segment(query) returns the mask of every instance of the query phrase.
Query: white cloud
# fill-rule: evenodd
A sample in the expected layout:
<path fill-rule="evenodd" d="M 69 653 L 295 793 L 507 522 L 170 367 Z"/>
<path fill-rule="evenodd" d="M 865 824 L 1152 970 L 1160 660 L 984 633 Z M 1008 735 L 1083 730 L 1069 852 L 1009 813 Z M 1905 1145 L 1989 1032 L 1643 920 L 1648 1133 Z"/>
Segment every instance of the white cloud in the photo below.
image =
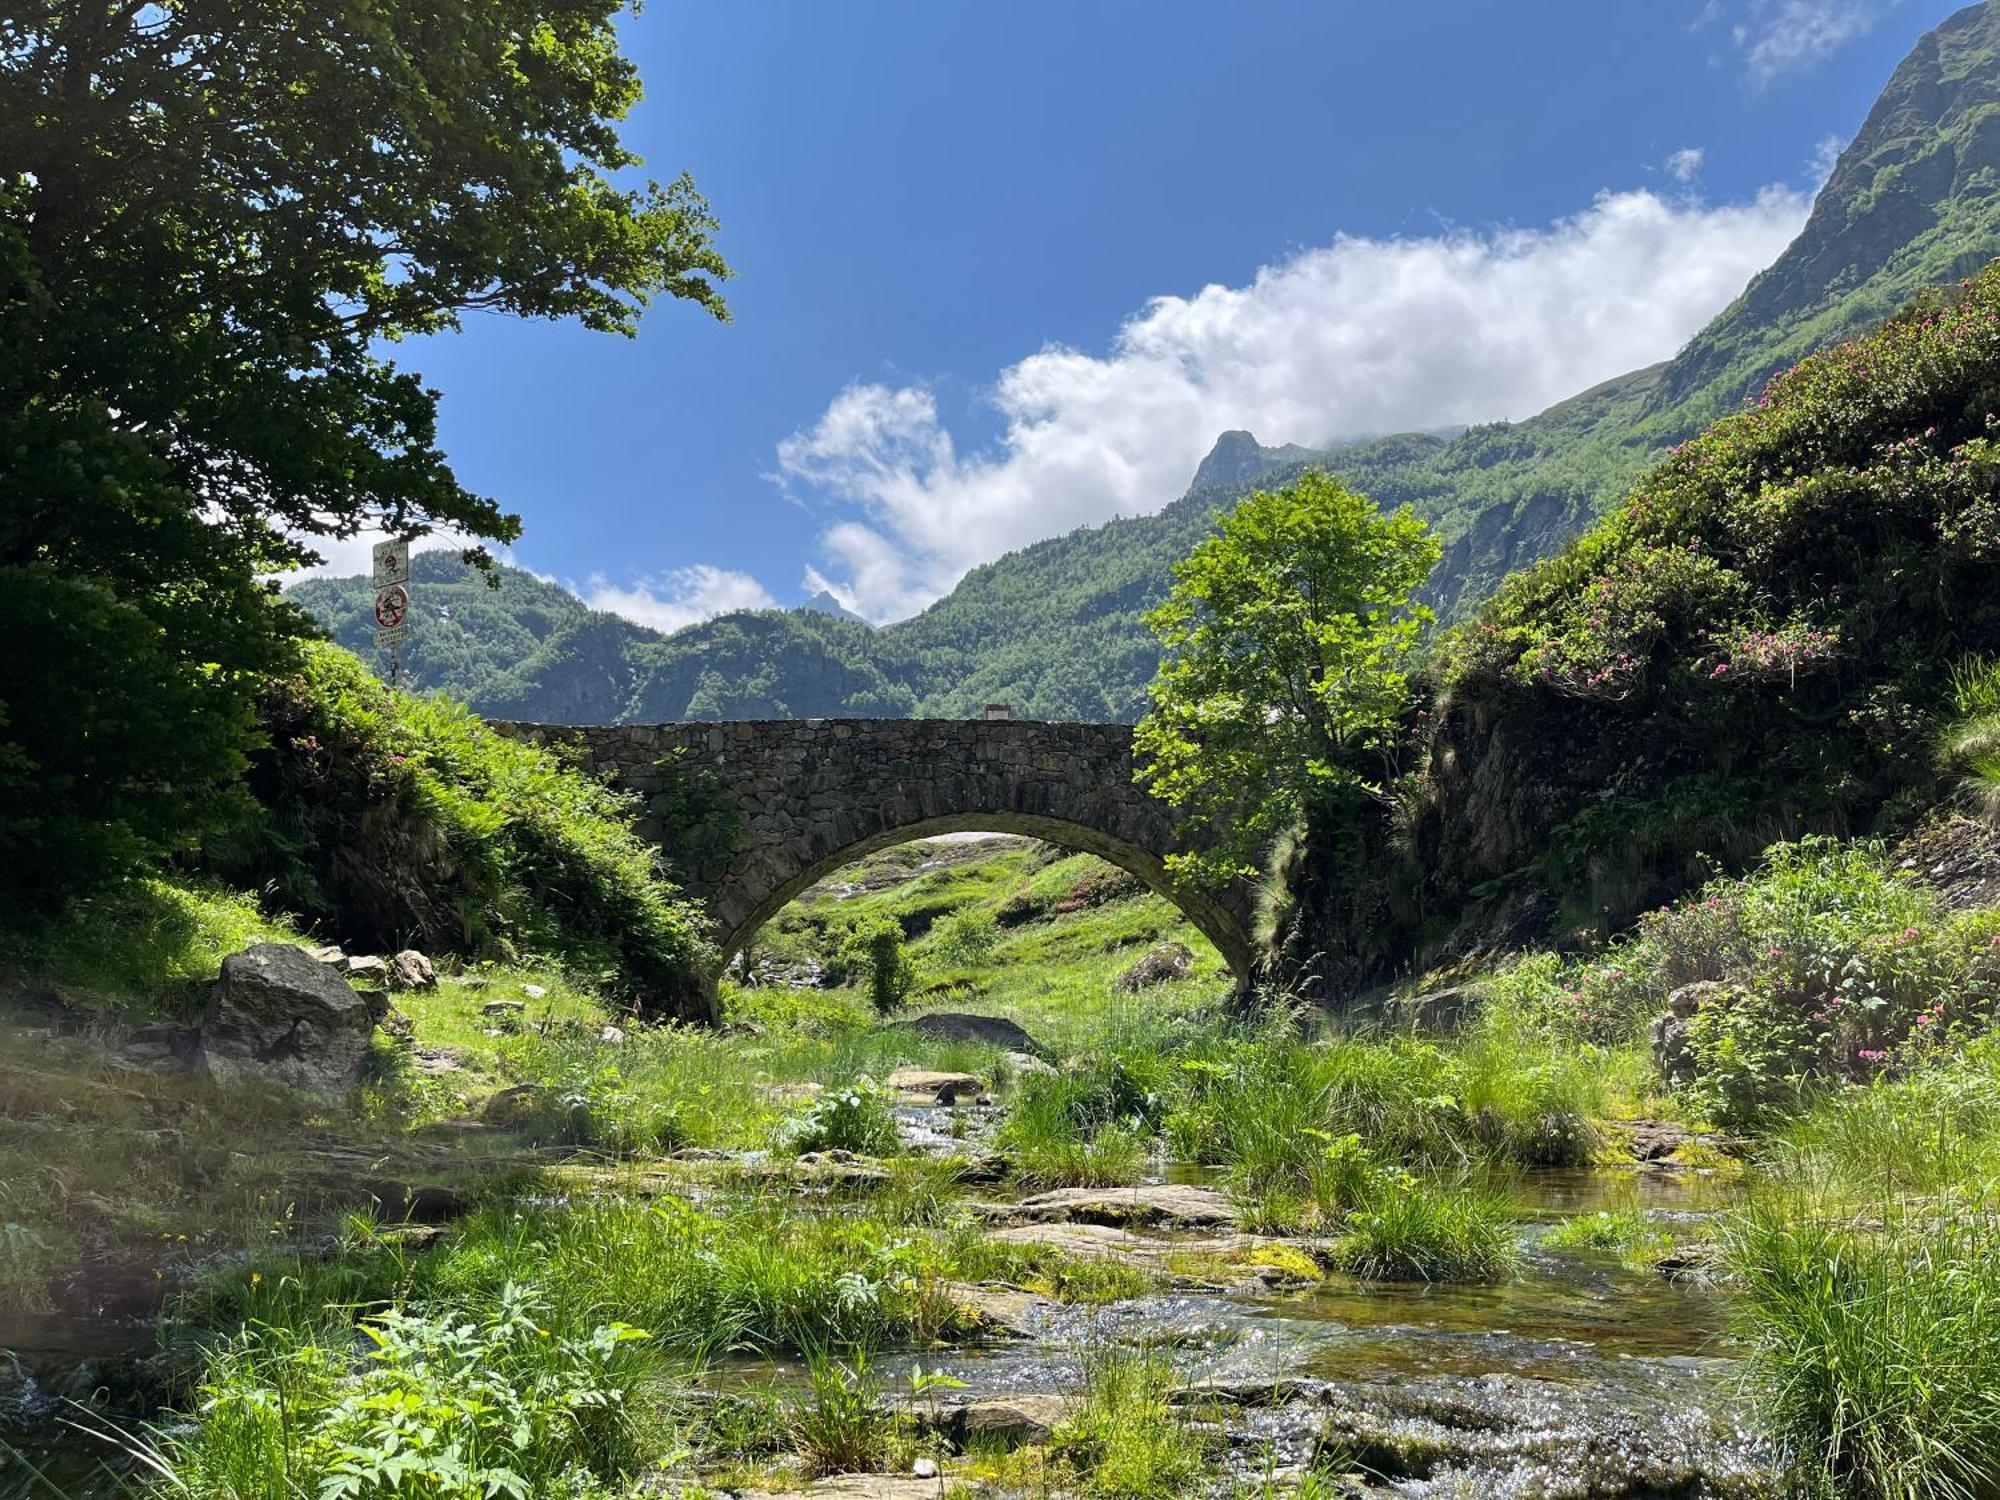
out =
<path fill-rule="evenodd" d="M 1762 86 L 1785 74 L 1809 69 L 1846 44 L 1868 33 L 1885 9 L 1899 0 L 1752 0 L 1746 20 L 1734 26 L 1732 34 L 1752 83 Z"/>
<path fill-rule="evenodd" d="M 283 574 L 282 581 L 287 584 L 315 577 L 341 577 L 370 574 L 372 567 L 372 550 L 375 544 L 388 538 L 388 532 L 364 531 L 352 537 L 340 539 L 318 536 L 302 538 L 323 560 L 318 564 Z M 412 555 L 441 550 L 461 551 L 479 543 L 457 531 L 445 530 L 413 539 L 411 543 Z M 510 560 L 503 548 L 496 556 Z"/>
<path fill-rule="evenodd" d="M 581 597 L 592 609 L 610 612 L 668 633 L 729 611 L 775 607 L 777 601 L 750 575 L 702 563 L 673 570 L 663 575 L 641 579 L 627 587 L 612 584 L 603 574 L 592 574 Z"/>
<path fill-rule="evenodd" d="M 1829 179 L 1848 140 L 1830 133 L 1817 142 L 1807 167 L 1809 179 L 1816 190 Z"/>
<path fill-rule="evenodd" d="M 1715 207 L 1645 192 L 1604 193 L 1585 211 L 1546 227 L 1382 240 L 1346 236 L 1261 270 L 1249 285 L 1157 298 L 1129 319 L 1103 356 L 1051 344 L 999 372 L 988 395 L 1004 426 L 991 448 L 961 453 L 927 388 L 859 383 L 837 394 L 817 422 L 778 445 L 780 478 L 800 499 L 828 507 L 824 565 L 807 580 L 878 622 L 908 614 L 948 590 L 969 567 L 1034 540 L 1118 515 L 1151 512 L 1179 494 L 1220 431 L 1247 427 L 1264 442 L 1321 444 L 1338 438 L 1529 415 L 1596 382 L 1668 356 L 1778 254 L 1804 221 L 1809 201 L 1793 190 L 1772 187 L 1748 203 Z"/>
<path fill-rule="evenodd" d="M 1678 184 L 1689 185 L 1698 175 L 1705 160 L 1705 149 L 1697 147 L 1685 147 L 1670 153 L 1663 164 L 1667 175 Z"/>

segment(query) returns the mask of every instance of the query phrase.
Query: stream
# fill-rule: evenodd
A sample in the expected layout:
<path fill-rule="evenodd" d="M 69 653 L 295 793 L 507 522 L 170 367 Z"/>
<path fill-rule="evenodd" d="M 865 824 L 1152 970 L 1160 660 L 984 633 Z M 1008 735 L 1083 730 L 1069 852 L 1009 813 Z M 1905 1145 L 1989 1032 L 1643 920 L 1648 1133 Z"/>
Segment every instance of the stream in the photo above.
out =
<path fill-rule="evenodd" d="M 1337 1275 L 1318 1283 L 1187 1286 L 1093 1307 L 1023 1297 L 1014 1335 L 963 1348 L 882 1350 L 871 1362 L 893 1384 L 917 1361 L 958 1381 L 946 1400 L 955 1408 L 1077 1391 L 1092 1351 L 1114 1345 L 1156 1351 L 1171 1361 L 1188 1413 L 1214 1433 L 1214 1492 L 1296 1478 L 1307 1466 L 1332 1474 L 1366 1473 L 1366 1486 L 1332 1493 L 1485 1497 L 1734 1497 L 1768 1493 L 1773 1461 L 1735 1422 L 1738 1367 L 1727 1331 L 1728 1300 L 1715 1286 L 1540 1247 L 1546 1224 L 1605 1206 L 1637 1207 L 1669 1227 L 1727 1210 L 1737 1189 L 1696 1172 L 1598 1169 L 1533 1171 L 1506 1180 L 1520 1217 L 1520 1264 L 1498 1285 L 1363 1284 Z M 145 1370 L 150 1326 L 0 1325 L 0 1379 L 0 1437 L 32 1457 L 75 1500 L 118 1492 L 102 1466 L 104 1443 L 61 1424 L 78 1409 L 62 1402 L 105 1387 L 102 1418 L 129 1424 L 145 1382 L 117 1372 Z M 713 1389 L 791 1394 L 805 1381 L 796 1361 L 737 1359 L 712 1372 Z M 904 1109 L 904 1136 L 918 1152 L 965 1147 L 966 1120 Z M 0 1451 L 0 1499 L 48 1493 Z M 1154 1182 L 1201 1183 L 1203 1172 L 1162 1168 Z M 1163 1229 L 1142 1232 L 1163 1247 L 1190 1236 Z"/>

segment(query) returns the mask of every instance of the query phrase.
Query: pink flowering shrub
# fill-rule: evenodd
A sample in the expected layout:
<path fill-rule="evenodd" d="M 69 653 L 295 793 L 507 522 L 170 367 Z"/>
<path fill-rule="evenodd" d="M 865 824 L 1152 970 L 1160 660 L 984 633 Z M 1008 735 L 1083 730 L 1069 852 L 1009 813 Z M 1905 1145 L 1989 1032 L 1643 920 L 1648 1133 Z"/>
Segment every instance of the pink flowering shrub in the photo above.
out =
<path fill-rule="evenodd" d="M 1815 838 L 1773 846 L 1760 869 L 1745 878 L 1718 878 L 1688 898 L 1643 917 L 1631 937 L 1595 959 L 1565 963 L 1549 954 L 1525 960 L 1495 985 L 1492 1000 L 1529 1013 L 1544 1030 L 1575 1041 L 1603 1043 L 1634 1038 L 1684 985 L 1710 984 L 1688 1026 L 1697 1098 L 1719 1122 L 1741 1124 L 1795 1101 L 1819 1079 L 1870 1077 L 1989 1023 L 2000 995 L 2000 912 L 1945 912 L 1930 889 L 1894 872 L 1879 844 Z"/>

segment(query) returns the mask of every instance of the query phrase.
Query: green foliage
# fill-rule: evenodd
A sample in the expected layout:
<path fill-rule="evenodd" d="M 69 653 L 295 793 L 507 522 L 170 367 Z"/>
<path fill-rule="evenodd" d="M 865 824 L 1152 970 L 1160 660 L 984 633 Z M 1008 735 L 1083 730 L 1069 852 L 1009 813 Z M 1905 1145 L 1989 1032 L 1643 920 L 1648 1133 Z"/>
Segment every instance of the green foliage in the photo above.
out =
<path fill-rule="evenodd" d="M 1409 698 L 1405 663 L 1431 614 L 1409 600 L 1439 558 L 1439 543 L 1407 508 L 1390 516 L 1319 471 L 1309 471 L 1287 488 L 1247 496 L 1175 570 L 1174 591 L 1147 619 L 1164 651 L 1151 709 L 1134 732 L 1142 785 L 1222 833 L 1214 851 L 1170 857 L 1170 868 L 1214 883 L 1257 870 L 1264 844 L 1307 814 L 1353 794 L 1377 792 L 1383 753 Z"/>
<path fill-rule="evenodd" d="M 267 683 L 261 703 L 270 743 L 253 762 L 250 784 L 267 811 L 260 825 L 217 854 L 220 864 L 238 879 L 272 888 L 287 905 L 324 921 L 342 940 L 383 949 L 411 943 L 433 952 L 549 953 L 595 973 L 642 1006 L 669 1014 L 700 1013 L 700 970 L 706 952 L 694 912 L 661 877 L 657 851 L 633 832 L 628 802 L 541 749 L 500 738 L 462 707 L 387 690 L 340 648 L 317 644 L 306 651 L 303 671 Z"/>
<path fill-rule="evenodd" d="M 879 1382 L 872 1377 L 865 1354 L 858 1353 L 847 1363 L 818 1352 L 808 1362 L 811 1401 L 794 1403 L 790 1413 L 791 1439 L 805 1473 L 810 1476 L 878 1472 L 887 1466 L 900 1442 L 907 1442 L 907 1423 L 882 1403 Z"/>
<path fill-rule="evenodd" d="M 1828 1221 L 1819 1205 L 1763 1206 L 1737 1223 L 1727 1250 L 1739 1289 L 1758 1411 L 1807 1479 L 1825 1493 L 1879 1500 L 1925 1497 L 1985 1500 L 2000 1469 L 2000 1400 L 1992 1381 L 1993 1350 L 2000 1345 L 2000 1231 L 1990 1210 L 1958 1205 L 1912 1211 L 1892 1207 L 1879 1227 Z"/>
<path fill-rule="evenodd" d="M 1848 828 L 1906 811 L 1935 788 L 1934 716 L 1950 697 L 1947 664 L 1961 652 L 2000 645 L 2000 602 L 1989 585 L 2000 537 L 2000 266 L 1945 296 L 1926 297 L 1874 335 L 1806 359 L 1776 378 L 1755 408 L 1720 421 L 1645 476 L 1622 507 L 1560 555 L 1515 576 L 1480 618 L 1451 638 L 1443 666 L 1452 731 L 1503 712 L 1517 763 L 1509 775 L 1537 778 L 1538 826 L 1513 831 L 1514 847 L 1554 846 L 1538 859 L 1544 875 L 1614 922 L 1652 890 L 1679 888 L 1699 852 L 1739 859 L 1790 828 Z M 1482 757 L 1471 745 L 1453 745 L 1454 769 L 1433 768 L 1440 806 Z M 1688 800 L 1701 787 L 1722 795 L 1709 817 Z M 1652 842 L 1637 852 L 1651 870 L 1631 870 L 1633 843 Z"/>
<path fill-rule="evenodd" d="M 1083 1386 L 1074 1410 L 1050 1435 L 1049 1458 L 1074 1473 L 1084 1494 L 1111 1500 L 1163 1500 L 1187 1493 L 1201 1472 L 1205 1447 L 1199 1435 L 1171 1406 L 1168 1399 L 1179 1382 L 1170 1360 L 1159 1354 L 1102 1346 L 1086 1353 Z"/>
<path fill-rule="evenodd" d="M 1991 823 L 2000 824 L 2000 657 L 1970 657 L 1953 668 L 1951 680 L 1954 715 L 1946 723 L 1939 746 L 1941 764 L 1947 772 L 1958 775 L 1962 797 L 1975 813 Z"/>
<path fill-rule="evenodd" d="M 1404 1174 L 1377 1181 L 1346 1221 L 1344 1234 L 1335 1246 L 1334 1258 L 1343 1270 L 1368 1280 L 1447 1282 L 1497 1281 L 1505 1276 L 1516 1257 L 1511 1221 L 1505 1201 L 1464 1181 L 1434 1185 Z"/>
<path fill-rule="evenodd" d="M 964 966 L 981 964 L 990 959 L 999 941 L 999 929 L 993 913 L 984 907 L 966 906 L 951 912 L 933 925 L 932 938 L 937 953 L 948 963 Z"/>
<path fill-rule="evenodd" d="M 254 0 L 220 23 L 199 8 L 39 9 L 12 14 L 0 63 L 0 132 L 10 144 L 0 195 L 0 450 L 8 454 L 9 502 L 0 523 L 0 622 L 9 642 L 38 640 L 0 665 L 0 900 L 12 911 L 33 888 L 49 901 L 125 872 L 227 821 L 251 732 L 248 698 L 256 674 L 283 666 L 304 617 L 273 602 L 263 576 L 314 556 L 313 540 L 374 528 L 415 536 L 447 525 L 475 538 L 513 539 L 519 521 L 457 483 L 436 441 L 436 393 L 380 352 L 395 341 L 455 328 L 466 309 L 555 318 L 627 334 L 653 297 L 687 298 L 722 316 L 712 218 L 690 183 L 616 185 L 637 163 L 616 135 L 640 88 L 617 44 L 615 0 L 556 10 L 533 2 L 374 9 L 365 22 Z"/>
<path fill-rule="evenodd" d="M 1672 1238 L 1637 1209 L 1604 1209 L 1573 1217 L 1551 1228 L 1541 1239 L 1543 1247 L 1609 1256 L 1629 1265 L 1643 1267 L 1657 1261 L 1672 1248 Z"/>
<path fill-rule="evenodd" d="M 806 1110 L 783 1126 L 778 1136 L 783 1147 L 797 1154 L 834 1150 L 877 1156 L 894 1155 L 901 1147 L 895 1116 L 887 1099 L 869 1080 L 863 1077 L 846 1086 L 831 1090 L 814 1100 Z"/>
<path fill-rule="evenodd" d="M 284 920 L 271 918 L 248 896 L 205 881 L 135 878 L 70 900 L 58 914 L 18 924 L 0 936 L 0 963 L 55 987 L 72 1006 L 85 1010 L 107 1003 L 135 1015 L 154 1010 L 190 1018 L 227 955 L 259 941 L 301 941 L 299 932 Z"/>
<path fill-rule="evenodd" d="M 870 999 L 878 1015 L 891 1015 L 903 1005 L 916 981 L 917 971 L 906 950 L 901 924 L 887 917 L 865 917 L 854 923 L 842 945 L 840 956 L 845 969 L 866 976 Z"/>
<path fill-rule="evenodd" d="M 1602 957 L 1567 964 L 1547 954 L 1530 958 L 1487 985 L 1489 1008 L 1504 1008 L 1549 1035 L 1572 1041 L 1630 1041 L 1682 986 L 1710 982 L 1687 1026 L 1694 1066 L 1693 1103 L 1719 1123 L 1746 1127 L 1794 1110 L 1824 1080 L 1870 1076 L 1984 1020 L 2000 995 L 2000 917 L 1985 911 L 1947 912 L 1932 890 L 1893 870 L 1880 844 L 1813 838 L 1772 846 L 1758 870 L 1741 878 L 1717 877 L 1692 896 L 1642 917 L 1633 934 Z"/>
<path fill-rule="evenodd" d="M 543 1309 L 531 1292 L 510 1283 L 477 1319 L 386 1310 L 360 1325 L 370 1347 L 359 1365 L 333 1330 L 249 1328 L 211 1358 L 192 1426 L 158 1434 L 154 1462 L 172 1472 L 179 1492 L 200 1497 L 281 1497 L 309 1493 L 331 1500 L 380 1500 L 417 1495 L 442 1500 L 488 1500 L 497 1495 L 608 1496 L 641 1454 L 630 1412 L 643 1367 L 629 1351 L 648 1335 L 623 1323 L 602 1324 L 581 1337 L 553 1333 L 539 1321 Z"/>

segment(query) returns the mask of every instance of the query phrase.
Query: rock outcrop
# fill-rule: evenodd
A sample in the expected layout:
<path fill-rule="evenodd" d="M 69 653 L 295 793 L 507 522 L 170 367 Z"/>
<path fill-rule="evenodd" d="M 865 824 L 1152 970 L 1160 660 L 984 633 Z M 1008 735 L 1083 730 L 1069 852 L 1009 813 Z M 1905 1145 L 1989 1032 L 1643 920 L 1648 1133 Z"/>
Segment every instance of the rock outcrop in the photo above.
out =
<path fill-rule="evenodd" d="M 389 1007 L 382 995 L 359 992 L 308 950 L 288 943 L 263 942 L 225 958 L 199 1027 L 200 1066 L 219 1081 L 270 1080 L 319 1094 L 342 1095 L 359 1081 L 373 1031 Z"/>

